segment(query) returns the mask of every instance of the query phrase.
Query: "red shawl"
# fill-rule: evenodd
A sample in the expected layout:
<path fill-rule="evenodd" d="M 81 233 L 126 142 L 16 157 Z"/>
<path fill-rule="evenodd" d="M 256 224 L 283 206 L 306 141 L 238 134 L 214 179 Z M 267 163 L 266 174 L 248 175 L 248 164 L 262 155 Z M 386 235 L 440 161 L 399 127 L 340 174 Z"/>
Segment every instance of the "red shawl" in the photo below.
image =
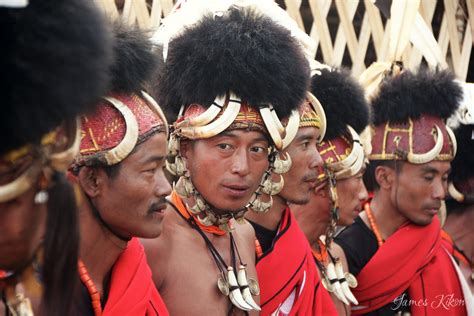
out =
<path fill-rule="evenodd" d="M 153 282 L 151 271 L 147 263 L 143 247 L 139 242 L 137 238 L 132 238 L 126 249 L 117 260 L 112 271 L 109 295 L 102 314 L 103 316 L 148 315 L 169 315 L 167 310 Z"/>
<path fill-rule="evenodd" d="M 304 234 L 299 227 L 293 215 L 288 207 L 284 211 L 278 233 L 274 240 L 272 248 L 258 259 L 256 267 L 261 290 L 260 296 L 261 316 L 273 314 L 296 288 L 295 300 L 289 315 L 337 315 L 335 307 L 330 296 L 321 284 L 310 246 Z"/>
<path fill-rule="evenodd" d="M 353 314 L 363 314 L 377 309 L 392 302 L 408 288 L 409 302 L 407 297 L 403 304 L 410 306 L 412 315 L 427 315 L 431 316 L 440 315 L 466 315 L 466 308 L 460 283 L 453 263 L 443 244 L 440 233 L 440 224 L 438 218 L 434 217 L 432 223 L 426 226 L 419 226 L 409 223 L 401 226 L 378 250 L 359 274 L 357 278 L 359 285 L 352 291 L 359 302 L 359 306 L 353 308 Z M 400 302 L 399 297 L 395 303 Z"/>

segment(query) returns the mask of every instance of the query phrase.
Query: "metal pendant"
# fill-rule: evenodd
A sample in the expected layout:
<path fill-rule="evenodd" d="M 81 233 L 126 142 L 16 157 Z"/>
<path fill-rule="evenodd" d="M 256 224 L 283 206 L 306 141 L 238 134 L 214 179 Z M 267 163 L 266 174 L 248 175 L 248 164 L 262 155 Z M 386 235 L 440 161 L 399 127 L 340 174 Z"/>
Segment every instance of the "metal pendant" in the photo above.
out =
<path fill-rule="evenodd" d="M 351 288 L 353 288 L 357 287 L 358 283 L 356 277 L 352 274 L 348 272 L 345 272 L 344 276 L 348 284 Z"/>
<path fill-rule="evenodd" d="M 218 279 L 217 281 L 217 285 L 219 290 L 223 295 L 228 296 L 229 294 L 229 284 L 225 277 L 221 275 Z"/>
<path fill-rule="evenodd" d="M 247 280 L 250 291 L 253 296 L 257 296 L 260 295 L 260 288 L 257 280 L 256 280 L 252 278 L 248 278 L 248 280 Z"/>

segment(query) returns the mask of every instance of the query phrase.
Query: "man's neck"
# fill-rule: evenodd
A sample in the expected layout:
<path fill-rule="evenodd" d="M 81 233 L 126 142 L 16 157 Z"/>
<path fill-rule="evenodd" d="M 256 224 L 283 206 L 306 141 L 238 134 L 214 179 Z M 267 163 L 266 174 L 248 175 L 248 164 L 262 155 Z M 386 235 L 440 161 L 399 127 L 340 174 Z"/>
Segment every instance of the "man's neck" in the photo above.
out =
<path fill-rule="evenodd" d="M 375 195 L 370 204 L 371 209 L 374 216 L 375 222 L 378 229 L 383 239 L 385 240 L 393 234 L 403 223 L 407 221 L 406 217 L 402 215 L 396 207 L 392 204 L 388 193 L 379 191 L 375 193 Z"/>
<path fill-rule="evenodd" d="M 245 214 L 245 217 L 251 221 L 260 225 L 267 229 L 275 231 L 278 227 L 281 221 L 284 212 L 287 206 L 287 201 L 280 196 L 276 195 L 272 196 L 273 200 L 272 207 L 268 212 L 261 214 L 250 211 Z"/>
<path fill-rule="evenodd" d="M 474 206 L 460 214 L 453 213 L 448 216 L 445 224 L 443 228 L 445 230 L 448 232 L 456 246 L 463 251 L 466 256 L 467 256 L 471 261 L 474 255 L 474 232 L 472 229 L 472 223 L 474 223 Z"/>
<path fill-rule="evenodd" d="M 89 274 L 102 297 L 104 292 L 104 284 L 112 269 L 117 259 L 127 246 L 127 242 L 120 239 L 103 226 L 100 222 L 94 215 L 89 203 L 85 201 L 80 210 L 80 230 L 81 234 L 80 253 L 80 257 L 87 269 Z"/>
<path fill-rule="evenodd" d="M 325 234 L 329 224 L 329 219 L 327 215 L 321 214 L 316 218 L 303 206 L 296 205 L 292 207 L 293 213 L 297 221 L 299 226 L 312 246 L 317 245 L 320 236 Z"/>

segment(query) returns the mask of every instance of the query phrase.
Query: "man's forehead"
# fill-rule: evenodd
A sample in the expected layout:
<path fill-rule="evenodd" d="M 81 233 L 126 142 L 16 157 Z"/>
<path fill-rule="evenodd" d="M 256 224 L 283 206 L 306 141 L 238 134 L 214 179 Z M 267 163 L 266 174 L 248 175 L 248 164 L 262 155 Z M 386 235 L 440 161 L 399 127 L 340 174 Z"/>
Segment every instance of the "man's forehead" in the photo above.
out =
<path fill-rule="evenodd" d="M 414 170 L 416 170 L 423 173 L 428 173 L 430 172 L 443 174 L 449 172 L 451 170 L 451 166 L 450 162 L 446 161 L 432 161 L 427 163 L 418 165 L 416 164 L 406 163 L 409 167 L 409 169 Z"/>
<path fill-rule="evenodd" d="M 156 132 L 135 146 L 135 147 L 128 157 L 125 158 L 124 161 L 131 157 L 135 157 L 141 160 L 147 159 L 152 156 L 166 156 L 166 152 L 167 142 L 166 134 L 163 132 Z"/>
<path fill-rule="evenodd" d="M 214 138 L 230 137 L 238 139 L 244 139 L 254 141 L 268 141 L 268 136 L 264 133 L 260 131 L 256 130 L 240 129 L 234 129 L 230 130 L 227 130 L 213 137 Z"/>
<path fill-rule="evenodd" d="M 309 139 L 316 139 L 319 137 L 320 133 L 320 129 L 316 127 L 301 127 L 299 128 L 294 140 Z"/>

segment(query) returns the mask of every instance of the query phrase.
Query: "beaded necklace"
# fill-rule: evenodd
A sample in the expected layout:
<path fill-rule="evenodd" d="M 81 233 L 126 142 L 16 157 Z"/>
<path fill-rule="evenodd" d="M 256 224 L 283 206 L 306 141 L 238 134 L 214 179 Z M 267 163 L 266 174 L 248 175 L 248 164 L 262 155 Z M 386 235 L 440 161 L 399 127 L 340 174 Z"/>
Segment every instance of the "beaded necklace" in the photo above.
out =
<path fill-rule="evenodd" d="M 86 287 L 90 295 L 95 316 L 101 316 L 102 314 L 102 310 L 100 298 L 100 295 L 93 281 L 88 273 L 87 269 L 84 264 L 82 260 L 78 259 L 78 270 L 80 278 L 82 282 Z"/>
<path fill-rule="evenodd" d="M 364 205 L 364 209 L 367 215 L 368 219 L 371 229 L 375 235 L 377 240 L 378 246 L 380 247 L 382 246 L 384 242 L 382 238 L 379 230 L 375 222 L 374 216 L 370 207 L 370 203 L 368 202 L 367 201 Z"/>

